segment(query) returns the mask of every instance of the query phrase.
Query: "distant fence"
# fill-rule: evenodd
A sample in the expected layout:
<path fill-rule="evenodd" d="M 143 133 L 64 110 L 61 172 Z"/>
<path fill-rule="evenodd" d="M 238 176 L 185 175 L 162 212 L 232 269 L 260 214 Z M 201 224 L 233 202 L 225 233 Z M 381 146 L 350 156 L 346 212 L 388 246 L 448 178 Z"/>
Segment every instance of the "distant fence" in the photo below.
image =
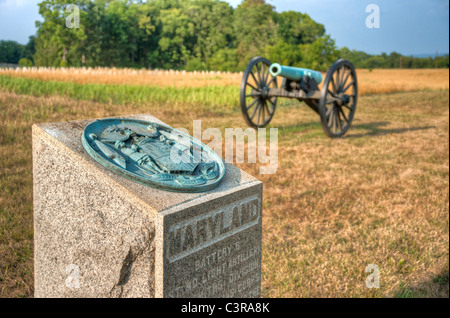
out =
<path fill-rule="evenodd" d="M 8 68 L 15 69 L 21 67 L 17 64 L 3 63 L 0 63 L 0 68 Z"/>
<path fill-rule="evenodd" d="M 143 75 L 143 74 L 154 75 L 181 75 L 210 76 L 233 75 L 243 76 L 243 72 L 215 71 L 195 71 L 155 69 L 144 69 L 146 68 L 138 69 L 126 68 L 104 67 L 39 67 L 35 66 L 29 67 L 24 67 L 14 64 L 0 63 L 0 69 L 13 69 L 17 72 L 27 73 L 32 72 L 52 72 L 79 74 L 98 74 L 121 75 L 134 75 L 138 74 Z"/>

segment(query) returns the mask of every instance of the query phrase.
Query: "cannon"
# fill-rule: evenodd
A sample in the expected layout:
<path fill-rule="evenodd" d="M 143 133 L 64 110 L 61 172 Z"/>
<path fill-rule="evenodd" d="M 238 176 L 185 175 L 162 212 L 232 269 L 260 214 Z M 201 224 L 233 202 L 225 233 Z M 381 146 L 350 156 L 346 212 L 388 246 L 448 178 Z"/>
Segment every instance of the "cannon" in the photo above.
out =
<path fill-rule="evenodd" d="M 277 63 L 273 64 L 264 57 L 256 57 L 248 65 L 243 76 L 240 93 L 240 102 L 243 115 L 248 125 L 255 128 L 262 128 L 267 126 L 273 118 L 277 105 L 278 98 L 296 99 L 303 102 L 319 115 L 324 132 L 331 138 L 343 137 L 350 127 L 355 114 L 358 96 L 358 85 L 355 69 L 351 62 L 341 59 L 335 62 L 330 68 L 324 80 L 321 72 L 303 68 L 284 66 Z M 282 79 L 279 84 L 278 78 Z"/>

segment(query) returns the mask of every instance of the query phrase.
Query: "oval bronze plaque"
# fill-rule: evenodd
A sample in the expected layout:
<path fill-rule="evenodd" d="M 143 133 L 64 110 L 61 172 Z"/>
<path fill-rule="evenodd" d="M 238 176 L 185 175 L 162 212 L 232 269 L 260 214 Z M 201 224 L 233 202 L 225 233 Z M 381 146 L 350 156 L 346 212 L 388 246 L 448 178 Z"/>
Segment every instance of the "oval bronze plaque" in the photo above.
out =
<path fill-rule="evenodd" d="M 225 166 L 223 160 L 210 148 L 201 142 L 182 132 L 161 124 L 133 119 L 114 118 L 98 120 L 87 125 L 82 135 L 82 143 L 87 152 L 99 163 L 108 169 L 136 182 L 156 188 L 172 191 L 185 192 L 201 192 L 213 189 L 221 182 L 225 174 Z"/>

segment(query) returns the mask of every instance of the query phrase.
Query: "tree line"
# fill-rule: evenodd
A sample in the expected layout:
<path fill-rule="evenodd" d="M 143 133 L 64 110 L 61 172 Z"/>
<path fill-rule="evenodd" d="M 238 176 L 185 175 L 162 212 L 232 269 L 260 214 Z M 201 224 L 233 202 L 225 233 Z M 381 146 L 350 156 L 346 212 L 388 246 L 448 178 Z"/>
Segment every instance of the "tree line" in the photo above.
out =
<path fill-rule="evenodd" d="M 65 7 L 74 0 L 46 0 L 39 3 L 40 13 L 45 21 L 37 24 L 38 28 L 34 61 L 36 65 L 107 66 L 140 67 L 171 69 L 241 71 L 251 58 L 258 55 L 265 55 L 269 58 L 280 60 L 285 63 L 298 63 L 302 61 L 312 67 L 323 68 L 327 66 L 336 52 L 334 41 L 325 32 L 324 26 L 314 21 L 306 14 L 298 12 L 289 12 L 277 13 L 271 5 L 262 0 L 246 0 L 235 9 L 225 1 L 215 0 L 153 0 L 149 1 L 101 0 L 80 0 L 75 2 L 79 9 L 79 28 L 66 28 L 66 20 L 71 18 L 72 12 L 66 12 Z"/>
<path fill-rule="evenodd" d="M 0 40 L 0 63 L 16 64 L 20 64 L 22 66 L 33 66 L 33 57 L 36 52 L 35 48 L 35 44 L 36 36 L 30 36 L 27 45 L 22 45 L 14 41 L 10 41 Z"/>
<path fill-rule="evenodd" d="M 264 56 L 272 61 L 287 65 L 300 66 L 324 71 L 339 57 L 350 59 L 359 68 L 398 68 L 436 67 L 434 60 L 403 57 L 396 53 L 373 56 L 368 54 L 343 48 L 338 50 L 333 39 L 327 34 L 323 25 L 314 21 L 308 14 L 292 11 L 279 13 L 264 0 L 245 0 L 235 9 L 226 2 L 219 0 L 63 0 L 45 0 L 39 3 L 39 12 L 43 18 L 43 22 L 36 22 L 38 28 L 36 37 L 30 37 L 30 41 L 25 47 L 11 41 L 0 41 L 0 62 L 13 63 L 19 60 L 39 66 L 111 66 L 120 67 L 199 70 L 242 71 L 254 56 Z M 79 7 L 79 28 L 67 28 L 66 21 L 74 22 L 76 12 L 66 10 L 67 6 L 74 3 Z M 448 56 L 439 60 L 439 67 L 448 67 Z"/>
<path fill-rule="evenodd" d="M 340 57 L 352 61 L 356 68 L 372 69 L 381 68 L 403 68 L 410 69 L 433 68 L 449 68 L 449 55 L 430 57 L 423 58 L 410 56 L 405 56 L 397 52 L 393 52 L 389 54 L 383 53 L 379 55 L 371 55 L 361 51 L 351 50 L 345 47 L 339 50 Z"/>

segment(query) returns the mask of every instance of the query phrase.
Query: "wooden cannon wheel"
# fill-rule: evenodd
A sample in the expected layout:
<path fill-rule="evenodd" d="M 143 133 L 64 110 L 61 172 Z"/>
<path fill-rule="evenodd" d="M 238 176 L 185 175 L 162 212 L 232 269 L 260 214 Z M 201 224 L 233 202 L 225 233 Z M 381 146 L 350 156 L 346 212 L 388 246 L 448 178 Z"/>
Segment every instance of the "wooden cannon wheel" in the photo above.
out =
<path fill-rule="evenodd" d="M 321 90 L 321 97 L 318 105 L 322 126 L 326 134 L 332 138 L 338 138 L 343 136 L 350 127 L 356 110 L 358 93 L 357 79 L 355 69 L 353 65 L 349 61 L 341 59 L 334 63 L 329 70 L 326 77 Z"/>
<path fill-rule="evenodd" d="M 269 97 L 268 94 L 270 88 L 277 88 L 277 78 L 270 75 L 269 68 L 271 64 L 270 61 L 262 57 L 256 57 L 250 62 L 245 71 L 241 85 L 240 98 L 241 107 L 244 118 L 249 126 L 256 128 L 262 128 L 268 125 L 272 119 L 275 112 L 277 101 L 277 97 Z"/>

